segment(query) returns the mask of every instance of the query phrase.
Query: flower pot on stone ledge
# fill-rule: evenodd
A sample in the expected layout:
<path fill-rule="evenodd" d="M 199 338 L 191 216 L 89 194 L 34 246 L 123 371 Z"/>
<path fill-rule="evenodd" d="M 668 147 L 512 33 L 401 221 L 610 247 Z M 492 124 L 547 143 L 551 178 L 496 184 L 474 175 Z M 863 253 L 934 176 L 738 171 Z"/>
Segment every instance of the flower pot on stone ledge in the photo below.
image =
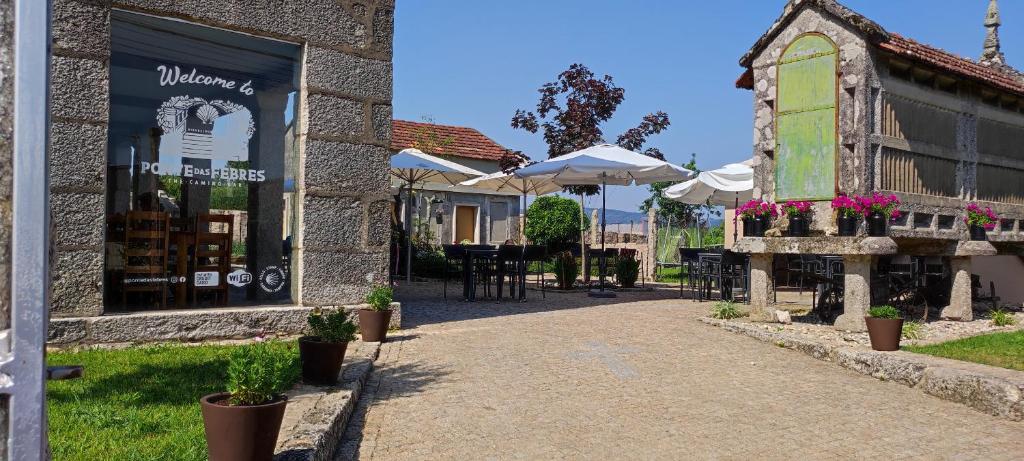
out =
<path fill-rule="evenodd" d="M 969 225 L 969 230 L 970 240 L 975 241 L 983 241 L 987 240 L 987 233 L 985 227 L 980 225 Z"/>
<path fill-rule="evenodd" d="M 868 237 L 869 236 L 874 237 L 883 237 L 887 235 L 887 230 L 888 218 L 883 212 L 874 211 L 865 216 Z"/>
<path fill-rule="evenodd" d="M 858 216 L 851 216 L 839 215 L 837 218 L 838 236 L 857 236 Z"/>
<path fill-rule="evenodd" d="M 336 384 L 347 348 L 348 342 L 322 342 L 319 337 L 304 336 L 299 338 L 298 342 L 302 371 L 302 381 L 308 384 L 323 385 L 331 385 Z"/>
<path fill-rule="evenodd" d="M 390 306 L 393 299 L 393 292 L 390 286 L 377 286 L 366 296 L 366 302 L 370 305 L 370 309 L 360 309 L 358 313 L 359 323 L 359 327 L 363 342 L 383 342 L 386 338 L 387 333 L 392 313 L 392 310 Z"/>
<path fill-rule="evenodd" d="M 767 218 L 762 216 L 753 216 L 750 221 L 751 225 L 751 229 L 749 234 L 745 232 L 745 236 L 756 237 L 765 237 L 765 232 L 768 226 L 767 223 Z"/>
<path fill-rule="evenodd" d="M 879 351 L 895 351 L 899 349 L 902 332 L 903 319 L 898 310 L 891 306 L 877 306 L 869 309 L 865 320 L 868 331 L 872 349 Z"/>
<path fill-rule="evenodd" d="M 789 218 L 789 228 L 788 235 L 791 237 L 807 237 L 809 234 L 809 223 L 807 217 L 803 215 L 791 215 Z"/>
<path fill-rule="evenodd" d="M 229 393 L 219 393 L 205 396 L 200 401 L 208 449 L 208 456 L 211 461 L 226 461 L 271 460 L 273 455 L 288 399 L 282 395 L 275 400 L 261 405 L 228 405 Z"/>

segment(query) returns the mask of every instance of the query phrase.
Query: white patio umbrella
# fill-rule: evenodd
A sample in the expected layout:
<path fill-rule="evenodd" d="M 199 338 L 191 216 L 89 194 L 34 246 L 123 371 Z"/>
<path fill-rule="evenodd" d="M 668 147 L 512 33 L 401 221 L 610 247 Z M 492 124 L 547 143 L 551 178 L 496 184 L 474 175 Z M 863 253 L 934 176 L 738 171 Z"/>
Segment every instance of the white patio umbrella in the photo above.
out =
<path fill-rule="evenodd" d="M 739 164 L 728 164 L 718 169 L 699 173 L 697 177 L 688 181 L 671 186 L 663 191 L 664 197 L 687 204 L 706 204 L 728 206 L 732 204 L 737 208 L 740 200 L 746 201 L 751 199 L 753 186 L 753 168 L 743 163 Z M 734 240 L 737 230 L 734 224 Z"/>
<path fill-rule="evenodd" d="M 536 177 L 524 178 L 518 177 L 511 173 L 505 173 L 501 171 L 461 182 L 460 185 L 480 188 L 498 192 L 517 192 L 521 194 L 523 200 L 522 205 L 523 221 L 521 231 L 522 238 L 525 246 L 525 228 L 527 216 L 526 209 L 526 198 L 529 193 L 538 196 L 559 191 L 563 188 L 548 177 Z"/>
<path fill-rule="evenodd" d="M 412 281 L 411 269 L 412 251 L 411 235 L 412 237 L 411 216 L 412 209 L 411 194 L 414 183 L 422 182 L 445 183 L 451 185 L 485 174 L 471 168 L 437 157 L 424 153 L 417 149 L 409 148 L 392 155 L 390 162 L 390 174 L 400 180 L 407 183 L 406 217 L 407 263 L 407 280 Z"/>
<path fill-rule="evenodd" d="M 605 189 L 608 184 L 619 185 L 646 184 L 655 182 L 684 180 L 692 176 L 692 171 L 682 167 L 625 149 L 617 145 L 601 144 L 540 162 L 517 170 L 512 174 L 520 178 L 545 177 L 562 186 L 579 185 L 602 185 L 602 203 L 601 236 L 602 252 L 600 282 L 599 292 L 590 292 L 591 296 L 612 297 L 614 293 L 604 291 L 606 264 L 604 257 L 606 218 L 606 198 Z"/>

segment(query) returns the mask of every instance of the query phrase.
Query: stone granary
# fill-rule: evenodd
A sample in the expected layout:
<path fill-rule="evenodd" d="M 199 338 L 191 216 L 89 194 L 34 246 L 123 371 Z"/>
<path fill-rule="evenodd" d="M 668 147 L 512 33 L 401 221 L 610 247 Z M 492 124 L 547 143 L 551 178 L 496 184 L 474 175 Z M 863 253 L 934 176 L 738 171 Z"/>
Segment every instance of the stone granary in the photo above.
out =
<path fill-rule="evenodd" d="M 996 0 L 990 2 L 984 22 L 987 33 L 980 60 L 966 59 L 893 33 L 833 0 L 790 0 L 779 17 L 739 61 L 745 69 L 735 86 L 754 91 L 754 196 L 781 203 L 789 198 L 815 202 L 811 238 L 785 238 L 777 229 L 764 238 L 743 238 L 735 248 L 752 254 L 752 300 L 757 317 L 772 318 L 767 299 L 773 254 L 813 253 L 845 256 L 845 312 L 836 322 L 837 329 L 864 330 L 863 313 L 871 301 L 871 273 L 879 256 L 890 254 L 940 256 L 953 277 L 950 305 L 942 311 L 945 318 L 971 319 L 971 255 L 1024 254 L 1024 75 L 1007 65 L 998 40 L 999 15 Z M 873 191 L 897 194 L 903 202 L 903 216 L 892 224 L 889 238 L 837 237 L 829 201 L 839 193 L 868 195 Z M 1002 220 L 988 235 L 990 242 L 968 242 L 963 208 L 972 201 L 993 208 Z"/>

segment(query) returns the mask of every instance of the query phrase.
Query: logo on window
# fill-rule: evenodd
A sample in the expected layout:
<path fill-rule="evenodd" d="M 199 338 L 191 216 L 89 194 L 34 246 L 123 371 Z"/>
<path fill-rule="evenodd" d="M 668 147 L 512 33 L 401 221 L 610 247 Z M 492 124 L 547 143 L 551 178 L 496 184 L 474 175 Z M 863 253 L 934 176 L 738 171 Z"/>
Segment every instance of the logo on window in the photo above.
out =
<path fill-rule="evenodd" d="M 239 287 L 243 287 L 247 285 L 252 282 L 252 274 L 242 269 L 237 269 L 227 275 L 227 283 L 234 286 Z"/>
<path fill-rule="evenodd" d="M 269 293 L 275 293 L 281 290 L 284 286 L 286 279 L 284 271 L 280 268 L 276 266 L 269 266 L 261 271 L 259 278 L 259 283 L 262 290 Z"/>
<path fill-rule="evenodd" d="M 160 154 L 180 156 L 188 158 L 230 161 L 247 161 L 249 157 L 249 141 L 255 131 L 255 126 L 252 113 L 242 105 L 230 101 L 220 100 L 207 101 L 201 97 L 174 96 L 162 104 L 157 112 L 157 122 L 164 132 L 160 144 Z"/>

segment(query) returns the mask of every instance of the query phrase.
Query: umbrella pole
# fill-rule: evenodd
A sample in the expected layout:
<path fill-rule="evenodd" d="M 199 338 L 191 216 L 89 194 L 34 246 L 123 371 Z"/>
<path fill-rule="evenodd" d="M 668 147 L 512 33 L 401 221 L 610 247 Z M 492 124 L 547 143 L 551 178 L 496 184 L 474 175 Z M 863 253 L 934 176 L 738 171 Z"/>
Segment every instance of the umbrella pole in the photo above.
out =
<path fill-rule="evenodd" d="M 606 225 L 606 173 L 602 173 L 602 186 L 601 190 L 602 200 L 601 229 L 601 244 L 600 269 L 599 267 L 600 277 L 599 281 L 600 286 L 598 291 L 590 291 L 589 295 L 593 297 L 606 298 L 616 297 L 614 292 L 605 290 L 605 279 L 607 264 L 606 254 L 605 249 L 606 245 L 605 241 Z"/>
<path fill-rule="evenodd" d="M 527 182 L 524 178 L 524 184 L 522 196 L 522 217 L 521 230 L 521 239 L 524 246 L 527 244 L 525 233 L 525 229 L 527 220 L 527 196 L 525 184 Z"/>
<path fill-rule="evenodd" d="M 736 212 L 738 208 L 738 190 L 735 194 L 734 214 L 733 221 L 734 219 L 733 245 L 736 243 L 738 235 L 738 227 L 737 229 L 738 222 Z"/>
<path fill-rule="evenodd" d="M 410 179 L 408 187 L 406 205 L 406 222 L 407 262 L 406 266 L 407 270 L 407 282 L 412 282 L 412 274 L 411 272 L 412 262 L 412 196 L 413 183 Z"/>

